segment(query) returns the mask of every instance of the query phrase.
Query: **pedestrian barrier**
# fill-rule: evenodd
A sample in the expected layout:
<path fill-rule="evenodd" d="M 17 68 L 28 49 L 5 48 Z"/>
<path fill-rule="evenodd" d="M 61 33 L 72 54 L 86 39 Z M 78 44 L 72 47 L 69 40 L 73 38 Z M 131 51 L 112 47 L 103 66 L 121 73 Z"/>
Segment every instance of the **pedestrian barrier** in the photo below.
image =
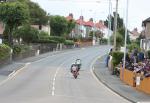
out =
<path fill-rule="evenodd" d="M 134 80 L 135 76 L 135 72 L 134 74 L 132 71 L 125 69 L 124 70 L 121 66 L 120 73 L 120 79 L 125 83 L 133 87 L 135 87 L 135 78 Z"/>
<path fill-rule="evenodd" d="M 138 85 L 137 84 L 136 89 L 144 92 L 150 94 L 150 77 L 146 78 L 144 78 L 144 79 L 140 81 L 140 85 Z"/>

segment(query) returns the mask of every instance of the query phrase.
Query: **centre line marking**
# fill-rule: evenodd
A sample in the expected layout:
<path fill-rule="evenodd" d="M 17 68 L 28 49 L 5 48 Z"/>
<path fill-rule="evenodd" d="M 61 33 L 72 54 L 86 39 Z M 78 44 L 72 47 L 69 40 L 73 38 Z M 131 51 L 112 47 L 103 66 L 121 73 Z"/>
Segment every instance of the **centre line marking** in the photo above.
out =
<path fill-rule="evenodd" d="M 60 64 L 60 65 L 57 69 L 54 75 L 52 85 L 52 96 L 56 95 L 55 94 L 55 89 L 56 91 L 55 87 L 56 77 L 58 73 L 58 72 L 61 68 L 63 64 L 64 65 L 66 61 L 64 61 L 64 62 Z"/>

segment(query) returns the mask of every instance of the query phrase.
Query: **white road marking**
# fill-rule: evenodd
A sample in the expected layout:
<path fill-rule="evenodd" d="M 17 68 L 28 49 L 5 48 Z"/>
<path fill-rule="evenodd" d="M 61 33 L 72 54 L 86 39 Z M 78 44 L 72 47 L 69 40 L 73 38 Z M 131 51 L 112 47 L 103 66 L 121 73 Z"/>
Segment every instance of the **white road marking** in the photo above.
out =
<path fill-rule="evenodd" d="M 56 77 L 58 73 L 62 66 L 63 65 L 67 62 L 65 60 L 64 62 L 60 64 L 60 65 L 57 69 L 54 75 L 52 85 L 52 96 L 56 95 L 55 94 L 55 89 L 56 91 L 55 87 Z"/>
<path fill-rule="evenodd" d="M 0 87 L 2 85 L 13 78 L 14 77 L 25 68 L 31 63 L 26 63 L 25 66 L 20 69 L 16 71 L 15 70 L 10 74 L 8 75 L 7 79 L 6 79 L 1 82 L 0 83 Z"/>
<path fill-rule="evenodd" d="M 55 90 L 56 90 L 55 86 L 56 82 L 55 84 L 56 80 L 56 78 L 58 73 L 62 66 L 63 65 L 68 61 L 70 61 L 68 60 L 70 59 L 66 60 L 60 64 L 60 65 L 57 69 L 54 75 L 52 85 L 52 96 L 56 95 L 55 94 Z"/>
<path fill-rule="evenodd" d="M 8 75 L 8 77 L 12 76 L 16 71 L 14 69 L 13 72 Z"/>

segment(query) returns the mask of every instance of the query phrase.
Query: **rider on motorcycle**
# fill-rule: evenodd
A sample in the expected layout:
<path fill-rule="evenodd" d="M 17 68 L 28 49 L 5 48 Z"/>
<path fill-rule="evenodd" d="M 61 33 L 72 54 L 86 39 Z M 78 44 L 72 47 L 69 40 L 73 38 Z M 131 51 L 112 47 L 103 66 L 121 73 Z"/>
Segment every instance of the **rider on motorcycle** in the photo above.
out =
<path fill-rule="evenodd" d="M 71 72 L 76 71 L 77 70 L 77 66 L 74 64 L 72 64 L 71 67 Z"/>
<path fill-rule="evenodd" d="M 73 76 L 77 78 L 78 74 L 79 76 L 79 71 L 77 65 L 73 64 L 72 64 L 71 68 L 71 72 L 73 75 Z"/>

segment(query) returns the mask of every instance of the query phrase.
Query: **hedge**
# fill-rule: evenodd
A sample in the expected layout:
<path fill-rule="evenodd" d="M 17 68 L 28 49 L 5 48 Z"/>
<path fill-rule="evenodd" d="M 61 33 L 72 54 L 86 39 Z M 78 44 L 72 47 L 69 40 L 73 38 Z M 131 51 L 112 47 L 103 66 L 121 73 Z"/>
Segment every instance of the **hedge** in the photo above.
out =
<path fill-rule="evenodd" d="M 74 45 L 74 41 L 72 40 L 65 40 L 64 44 L 67 45 Z"/>
<path fill-rule="evenodd" d="M 13 50 L 13 54 L 18 54 L 23 53 L 30 50 L 30 47 L 27 45 L 14 45 Z"/>
<path fill-rule="evenodd" d="M 4 59 L 8 57 L 10 54 L 11 48 L 5 44 L 0 44 L 0 59 Z"/>
<path fill-rule="evenodd" d="M 41 39 L 39 40 L 35 40 L 31 43 L 56 43 L 57 45 L 58 41 L 53 40 Z"/>
<path fill-rule="evenodd" d="M 57 36 L 51 36 L 50 35 L 49 40 L 53 40 L 59 43 L 64 43 L 65 42 L 65 38 Z"/>
<path fill-rule="evenodd" d="M 112 62 L 114 67 L 117 66 L 121 61 L 122 63 L 122 61 L 124 54 L 123 52 L 116 51 L 112 53 Z"/>

